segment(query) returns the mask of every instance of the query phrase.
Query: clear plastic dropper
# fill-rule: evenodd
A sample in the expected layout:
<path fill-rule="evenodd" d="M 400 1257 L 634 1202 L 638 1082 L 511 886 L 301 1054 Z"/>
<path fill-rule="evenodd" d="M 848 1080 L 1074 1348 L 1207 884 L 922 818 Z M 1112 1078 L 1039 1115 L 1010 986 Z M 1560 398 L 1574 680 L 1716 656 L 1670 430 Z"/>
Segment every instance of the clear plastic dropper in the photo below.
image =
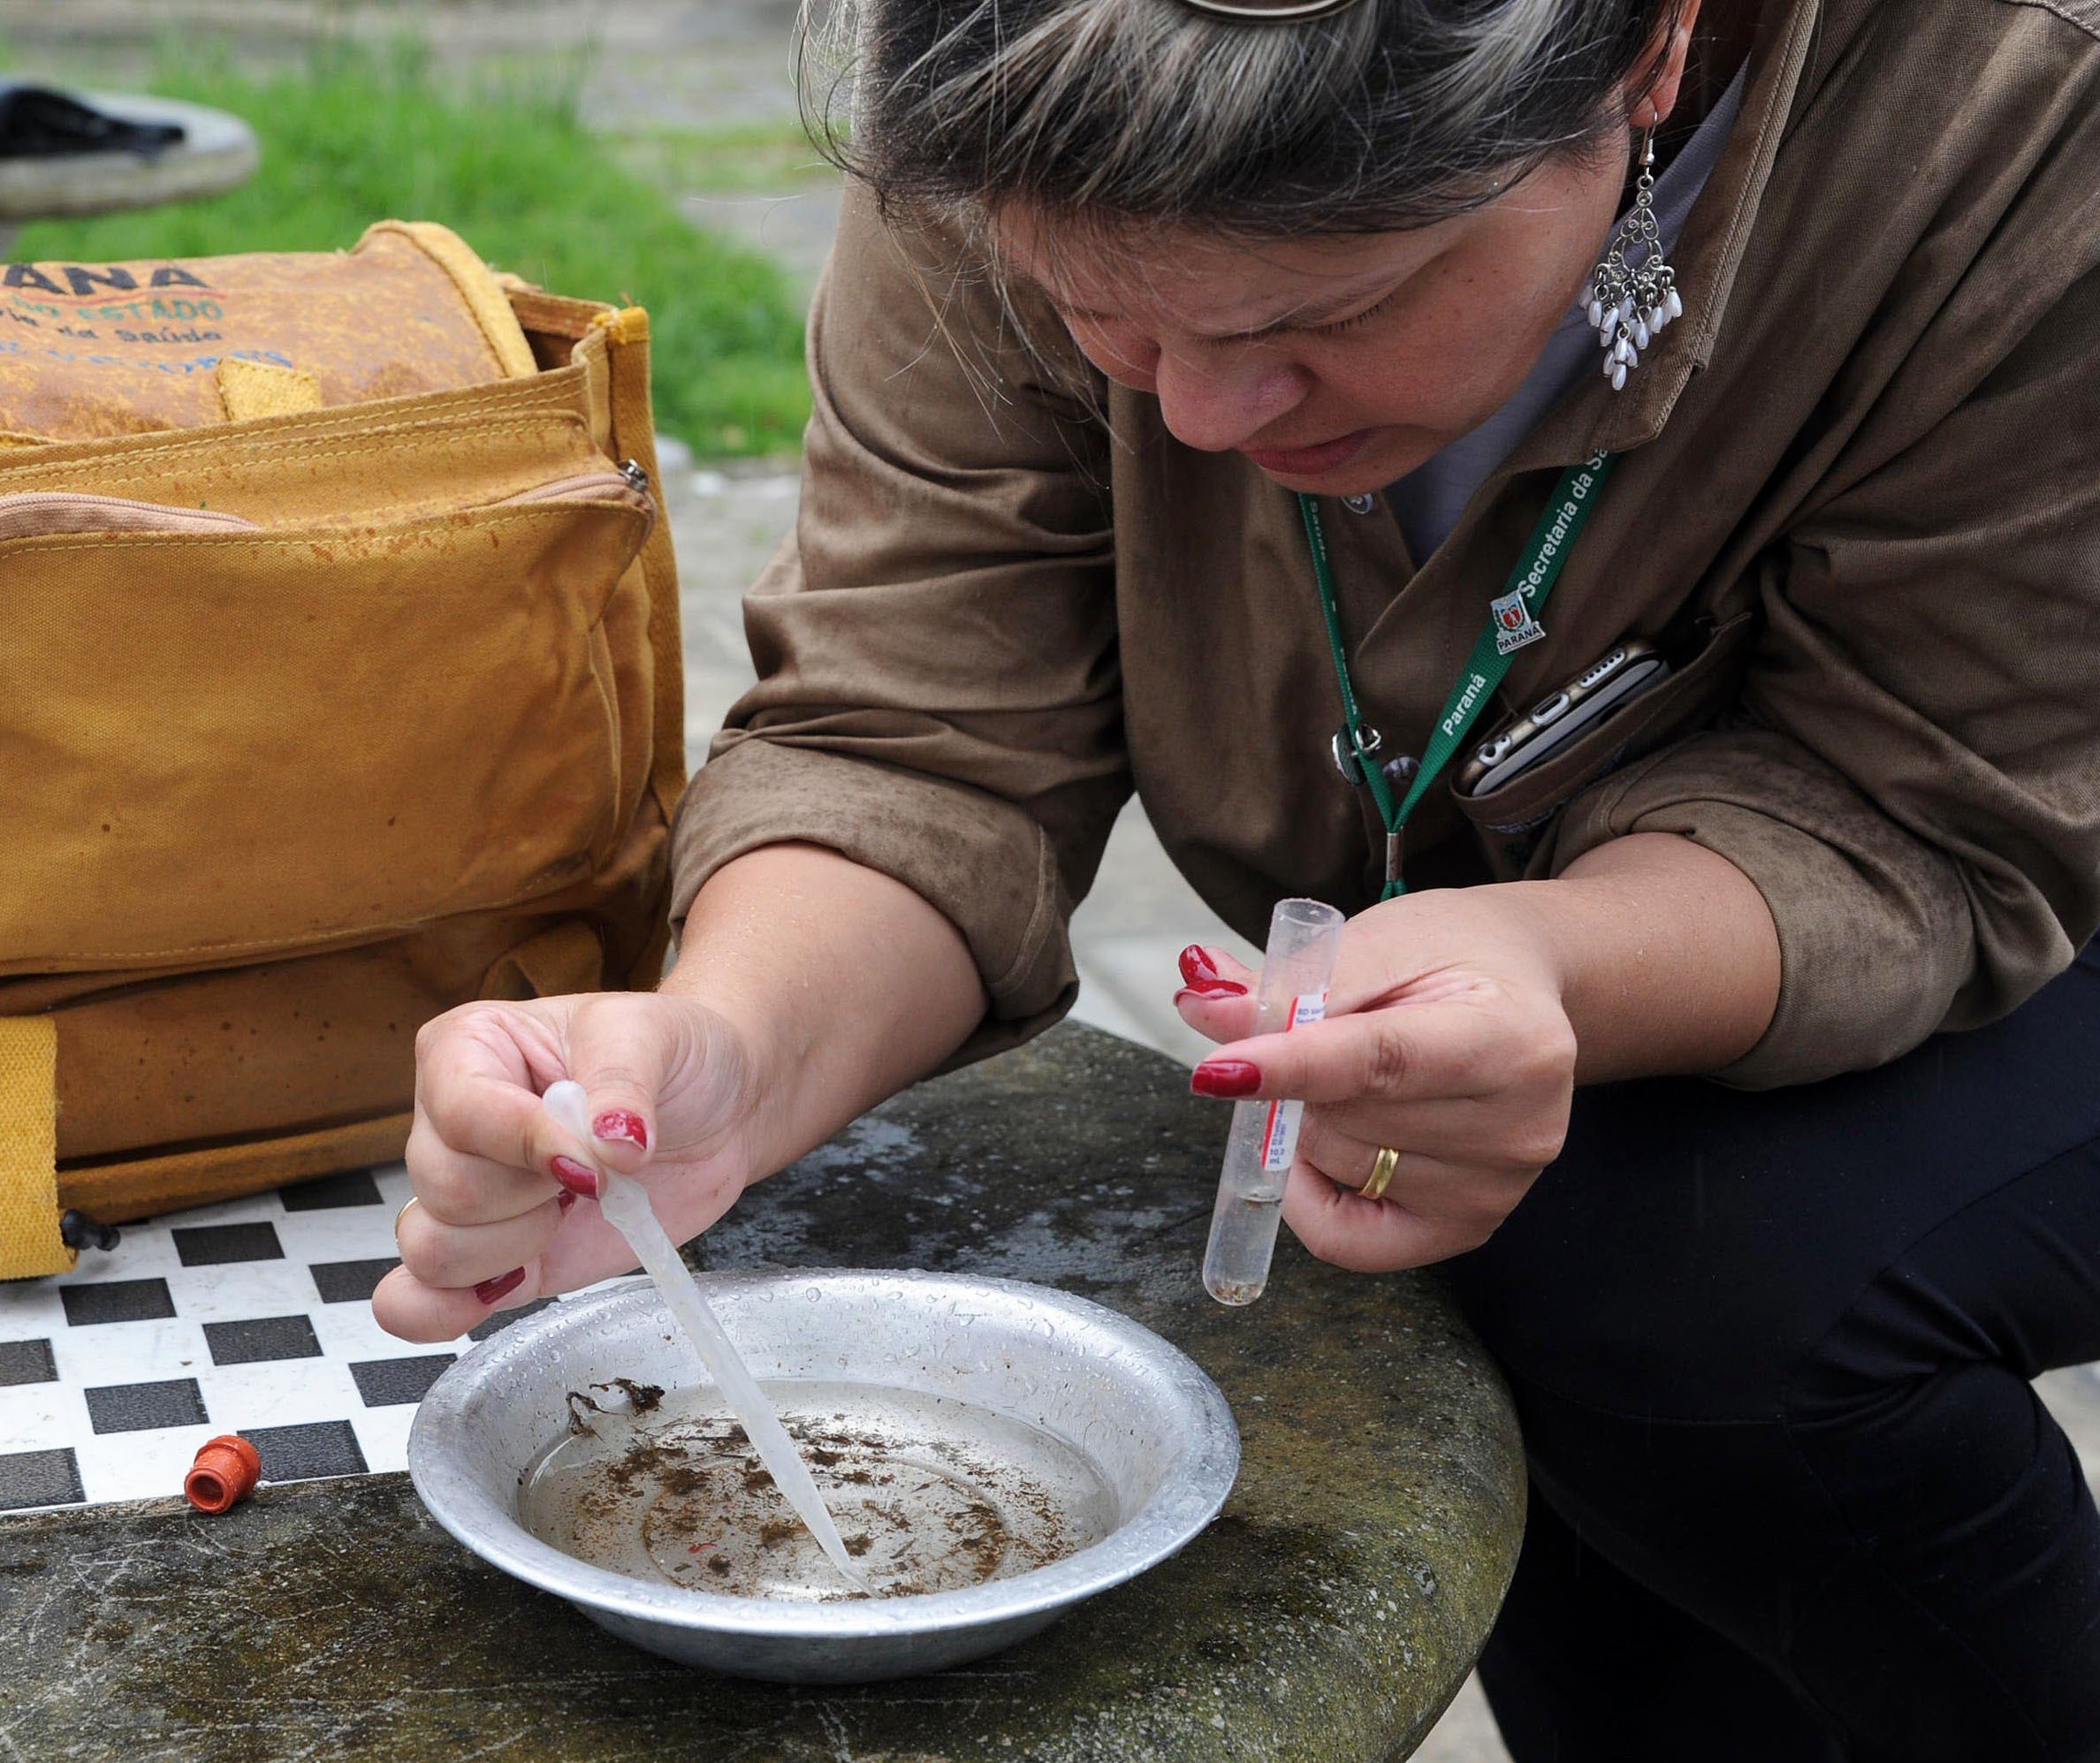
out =
<path fill-rule="evenodd" d="M 1203 1269 L 1204 1287 L 1214 1299 L 1236 1306 L 1255 1303 L 1266 1288 L 1280 1221 L 1285 1183 L 1297 1142 L 1302 1102 L 1250 1100 L 1236 1104 Z M 1322 1018 L 1345 916 L 1328 905 L 1306 899 L 1287 899 L 1274 908 L 1257 994 L 1255 1035 L 1284 1031 Z"/>
<path fill-rule="evenodd" d="M 694 1280 L 657 1216 L 644 1187 L 605 1167 L 590 1151 L 593 1142 L 585 1090 L 569 1079 L 551 1084 L 542 1099 L 545 1111 L 582 1146 L 597 1174 L 599 1206 L 642 1263 L 695 1349 L 721 1397 L 742 1425 L 765 1468 L 841 1574 L 860 1590 L 874 1595 L 874 1588 L 850 1556 L 809 1470 L 764 1393 Z"/>

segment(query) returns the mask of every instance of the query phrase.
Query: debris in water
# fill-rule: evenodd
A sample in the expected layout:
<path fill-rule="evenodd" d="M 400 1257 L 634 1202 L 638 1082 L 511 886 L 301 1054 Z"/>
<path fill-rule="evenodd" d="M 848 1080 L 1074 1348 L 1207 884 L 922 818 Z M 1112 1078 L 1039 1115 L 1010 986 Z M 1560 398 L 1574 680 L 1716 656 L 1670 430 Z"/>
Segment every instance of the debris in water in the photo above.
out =
<path fill-rule="evenodd" d="M 839 1516 L 847 1551 L 885 1596 L 955 1590 L 1039 1568 L 1107 1536 L 1119 1520 L 1115 1493 L 1091 1463 L 1068 1445 L 1018 1421 L 951 1400 L 870 1386 L 785 1384 L 768 1389 L 801 1430 L 826 1501 Z M 544 1542 L 600 1567 L 707 1592 L 820 1602 L 851 1597 L 710 1389 L 672 1391 L 646 1410 L 603 1409 L 589 1433 L 556 1439 L 530 1469 L 518 1502 L 521 1522 Z"/>
<path fill-rule="evenodd" d="M 661 1404 L 665 1392 L 661 1386 L 639 1382 L 628 1378 L 616 1376 L 605 1383 L 590 1386 L 597 1389 L 618 1388 L 627 1396 L 631 1411 L 639 1414 L 651 1413 Z"/>

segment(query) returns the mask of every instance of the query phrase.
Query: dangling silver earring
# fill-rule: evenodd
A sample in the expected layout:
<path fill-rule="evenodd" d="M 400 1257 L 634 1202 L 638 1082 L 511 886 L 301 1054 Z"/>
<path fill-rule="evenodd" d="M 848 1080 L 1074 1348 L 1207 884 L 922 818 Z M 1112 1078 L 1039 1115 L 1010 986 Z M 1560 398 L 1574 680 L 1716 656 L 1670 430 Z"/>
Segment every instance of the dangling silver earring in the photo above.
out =
<path fill-rule="evenodd" d="M 1644 135 L 1633 205 L 1614 230 L 1604 255 L 1582 294 L 1589 323 L 1597 330 L 1605 354 L 1602 369 L 1616 391 L 1624 389 L 1629 375 L 1655 336 L 1684 313 L 1672 267 L 1664 260 L 1653 200 L 1655 184 L 1652 129 Z"/>

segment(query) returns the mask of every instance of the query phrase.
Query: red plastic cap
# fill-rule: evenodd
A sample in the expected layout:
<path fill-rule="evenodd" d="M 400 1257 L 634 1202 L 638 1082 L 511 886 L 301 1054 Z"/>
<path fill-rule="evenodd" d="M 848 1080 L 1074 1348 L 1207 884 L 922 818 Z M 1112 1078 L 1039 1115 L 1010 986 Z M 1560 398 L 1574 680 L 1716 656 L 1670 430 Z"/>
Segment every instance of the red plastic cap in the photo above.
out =
<path fill-rule="evenodd" d="M 256 1447 L 241 1436 L 230 1434 L 214 1437 L 200 1448 L 184 1482 L 184 1493 L 191 1504 L 203 1513 L 217 1515 L 230 1509 L 254 1489 L 260 1478 L 261 1461 Z"/>

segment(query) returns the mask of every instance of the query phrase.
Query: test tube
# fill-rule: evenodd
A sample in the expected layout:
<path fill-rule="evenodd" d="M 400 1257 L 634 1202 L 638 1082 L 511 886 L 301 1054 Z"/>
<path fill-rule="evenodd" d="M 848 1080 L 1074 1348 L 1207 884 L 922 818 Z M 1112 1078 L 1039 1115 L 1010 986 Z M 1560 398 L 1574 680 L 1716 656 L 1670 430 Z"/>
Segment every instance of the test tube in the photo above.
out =
<path fill-rule="evenodd" d="M 1287 1175 L 1296 1150 L 1303 1104 L 1297 1100 L 1248 1100 L 1236 1104 L 1203 1268 L 1203 1284 L 1214 1300 L 1239 1307 L 1255 1303 L 1266 1288 L 1279 1225 Z M 1258 990 L 1254 1034 L 1285 1031 L 1322 1019 L 1344 915 L 1312 899 L 1285 899 L 1274 910 Z"/>

